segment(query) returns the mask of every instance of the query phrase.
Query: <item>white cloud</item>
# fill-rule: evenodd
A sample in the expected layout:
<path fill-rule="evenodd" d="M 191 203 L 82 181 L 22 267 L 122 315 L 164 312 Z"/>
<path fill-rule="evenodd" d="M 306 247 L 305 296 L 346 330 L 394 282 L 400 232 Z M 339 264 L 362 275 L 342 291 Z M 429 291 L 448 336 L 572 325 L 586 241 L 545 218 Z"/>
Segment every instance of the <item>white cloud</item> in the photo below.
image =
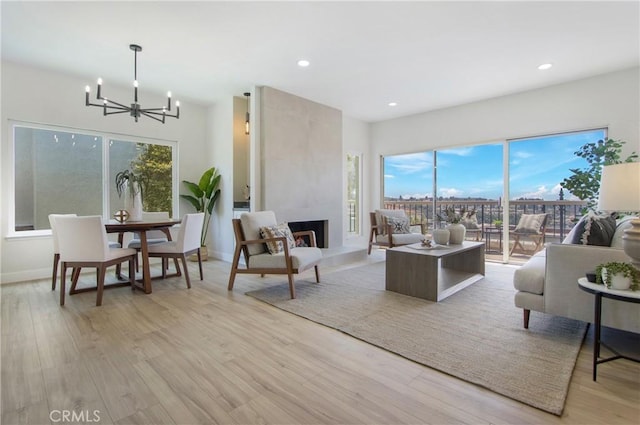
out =
<path fill-rule="evenodd" d="M 392 179 L 396 177 L 395 176 L 391 174 L 386 174 L 385 173 L 384 178 L 388 178 Z"/>
<path fill-rule="evenodd" d="M 464 192 L 460 190 L 455 188 L 439 188 L 438 192 L 438 196 L 441 196 L 446 198 L 451 197 L 460 197 L 463 193 Z"/>

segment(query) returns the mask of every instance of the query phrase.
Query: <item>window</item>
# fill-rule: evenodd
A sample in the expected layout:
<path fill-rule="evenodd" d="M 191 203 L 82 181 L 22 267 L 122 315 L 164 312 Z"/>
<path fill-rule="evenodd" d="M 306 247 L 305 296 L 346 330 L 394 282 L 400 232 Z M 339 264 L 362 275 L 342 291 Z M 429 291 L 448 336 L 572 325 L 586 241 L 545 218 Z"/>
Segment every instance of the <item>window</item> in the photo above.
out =
<path fill-rule="evenodd" d="M 177 154 L 176 143 L 168 141 L 148 140 L 137 138 L 130 140 L 89 131 L 19 123 L 14 123 L 13 127 L 14 169 L 14 191 L 15 209 L 9 219 L 12 234 L 28 234 L 49 229 L 48 215 L 52 213 L 76 213 L 80 215 L 100 215 L 111 217 L 114 212 L 123 208 L 124 201 L 118 197 L 113 180 L 117 172 L 126 169 L 145 175 L 149 183 L 143 199 L 144 209 L 148 211 L 167 211 L 172 215 L 177 192 L 176 171 L 173 166 Z"/>
<path fill-rule="evenodd" d="M 347 212 L 348 234 L 360 234 L 361 210 L 361 158 L 359 155 L 351 154 L 347 154 Z"/>

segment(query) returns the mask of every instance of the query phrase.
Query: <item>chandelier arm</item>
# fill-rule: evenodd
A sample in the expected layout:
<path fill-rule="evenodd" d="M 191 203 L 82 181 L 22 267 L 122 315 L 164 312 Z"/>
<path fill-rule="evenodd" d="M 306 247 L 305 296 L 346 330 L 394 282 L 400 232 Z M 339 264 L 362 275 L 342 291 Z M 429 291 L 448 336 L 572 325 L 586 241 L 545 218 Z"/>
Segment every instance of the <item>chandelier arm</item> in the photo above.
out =
<path fill-rule="evenodd" d="M 145 116 L 147 117 L 163 123 L 165 122 L 164 119 L 161 119 L 154 116 L 146 112 L 142 111 L 140 111 L 140 114 Z M 160 115 L 162 115 L 161 113 Z"/>
<path fill-rule="evenodd" d="M 101 99 L 107 102 L 107 105 L 105 105 L 109 108 L 113 108 L 117 107 L 126 109 L 131 110 L 131 107 L 127 105 L 121 104 L 110 99 L 104 98 Z"/>
<path fill-rule="evenodd" d="M 119 111 L 106 112 L 105 115 L 119 114 L 131 112 L 127 110 L 117 110 Z"/>
<path fill-rule="evenodd" d="M 170 111 L 170 109 L 167 109 L 163 107 L 161 108 L 148 108 L 142 109 L 140 110 L 146 112 L 161 111 Z M 163 112 L 159 112 L 161 114 Z M 157 112 L 155 112 L 155 113 L 159 113 Z"/>
<path fill-rule="evenodd" d="M 178 115 L 176 114 L 171 114 L 164 112 L 164 113 L 149 111 L 151 110 L 142 110 L 140 111 L 145 113 L 145 114 L 161 116 L 169 117 L 178 118 Z"/>

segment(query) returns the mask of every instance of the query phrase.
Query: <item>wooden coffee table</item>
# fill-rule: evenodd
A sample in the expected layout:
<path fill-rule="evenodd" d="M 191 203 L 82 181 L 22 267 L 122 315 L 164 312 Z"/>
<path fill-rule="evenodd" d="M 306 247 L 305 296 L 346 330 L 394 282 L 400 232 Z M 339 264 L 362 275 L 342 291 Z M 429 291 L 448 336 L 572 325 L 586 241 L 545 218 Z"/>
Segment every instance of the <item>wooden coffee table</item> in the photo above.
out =
<path fill-rule="evenodd" d="M 409 245 L 391 248 L 386 251 L 386 290 L 395 292 L 436 302 L 440 301 L 481 279 L 485 273 L 485 242 L 478 242 L 465 241 L 461 245 L 438 246 L 432 249 L 421 249 L 420 244 Z"/>

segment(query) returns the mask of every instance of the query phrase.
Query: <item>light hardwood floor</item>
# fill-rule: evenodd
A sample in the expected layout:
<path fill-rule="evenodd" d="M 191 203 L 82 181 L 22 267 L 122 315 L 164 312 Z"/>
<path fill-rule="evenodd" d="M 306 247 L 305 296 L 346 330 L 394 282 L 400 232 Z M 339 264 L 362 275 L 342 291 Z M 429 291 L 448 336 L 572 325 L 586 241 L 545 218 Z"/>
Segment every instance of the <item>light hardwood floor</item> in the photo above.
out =
<path fill-rule="evenodd" d="M 238 276 L 233 293 L 226 290 L 230 264 L 218 261 L 205 262 L 205 281 L 192 278 L 192 289 L 187 289 L 184 279 L 153 280 L 153 295 L 124 288 L 105 290 L 103 307 L 95 307 L 95 291 L 67 297 L 65 308 L 58 305 L 58 291 L 52 293 L 49 280 L 1 286 L 2 424 L 33 424 L 60 423 L 64 411 L 75 410 L 86 423 L 113 424 L 458 424 L 548 424 L 561 423 L 584 424 L 640 424 L 640 365 L 623 360 L 601 365 L 596 384 L 591 379 L 591 331 L 580 353 L 562 417 L 554 416 L 410 361 L 339 332 L 279 310 L 242 294 L 248 289 L 286 281 L 284 276 Z M 321 275 L 349 266 L 321 268 Z M 91 283 L 95 275 L 87 274 L 82 281 Z M 192 277 L 197 275 L 197 264 L 191 263 Z M 369 261 L 381 260 L 378 252 Z"/>

